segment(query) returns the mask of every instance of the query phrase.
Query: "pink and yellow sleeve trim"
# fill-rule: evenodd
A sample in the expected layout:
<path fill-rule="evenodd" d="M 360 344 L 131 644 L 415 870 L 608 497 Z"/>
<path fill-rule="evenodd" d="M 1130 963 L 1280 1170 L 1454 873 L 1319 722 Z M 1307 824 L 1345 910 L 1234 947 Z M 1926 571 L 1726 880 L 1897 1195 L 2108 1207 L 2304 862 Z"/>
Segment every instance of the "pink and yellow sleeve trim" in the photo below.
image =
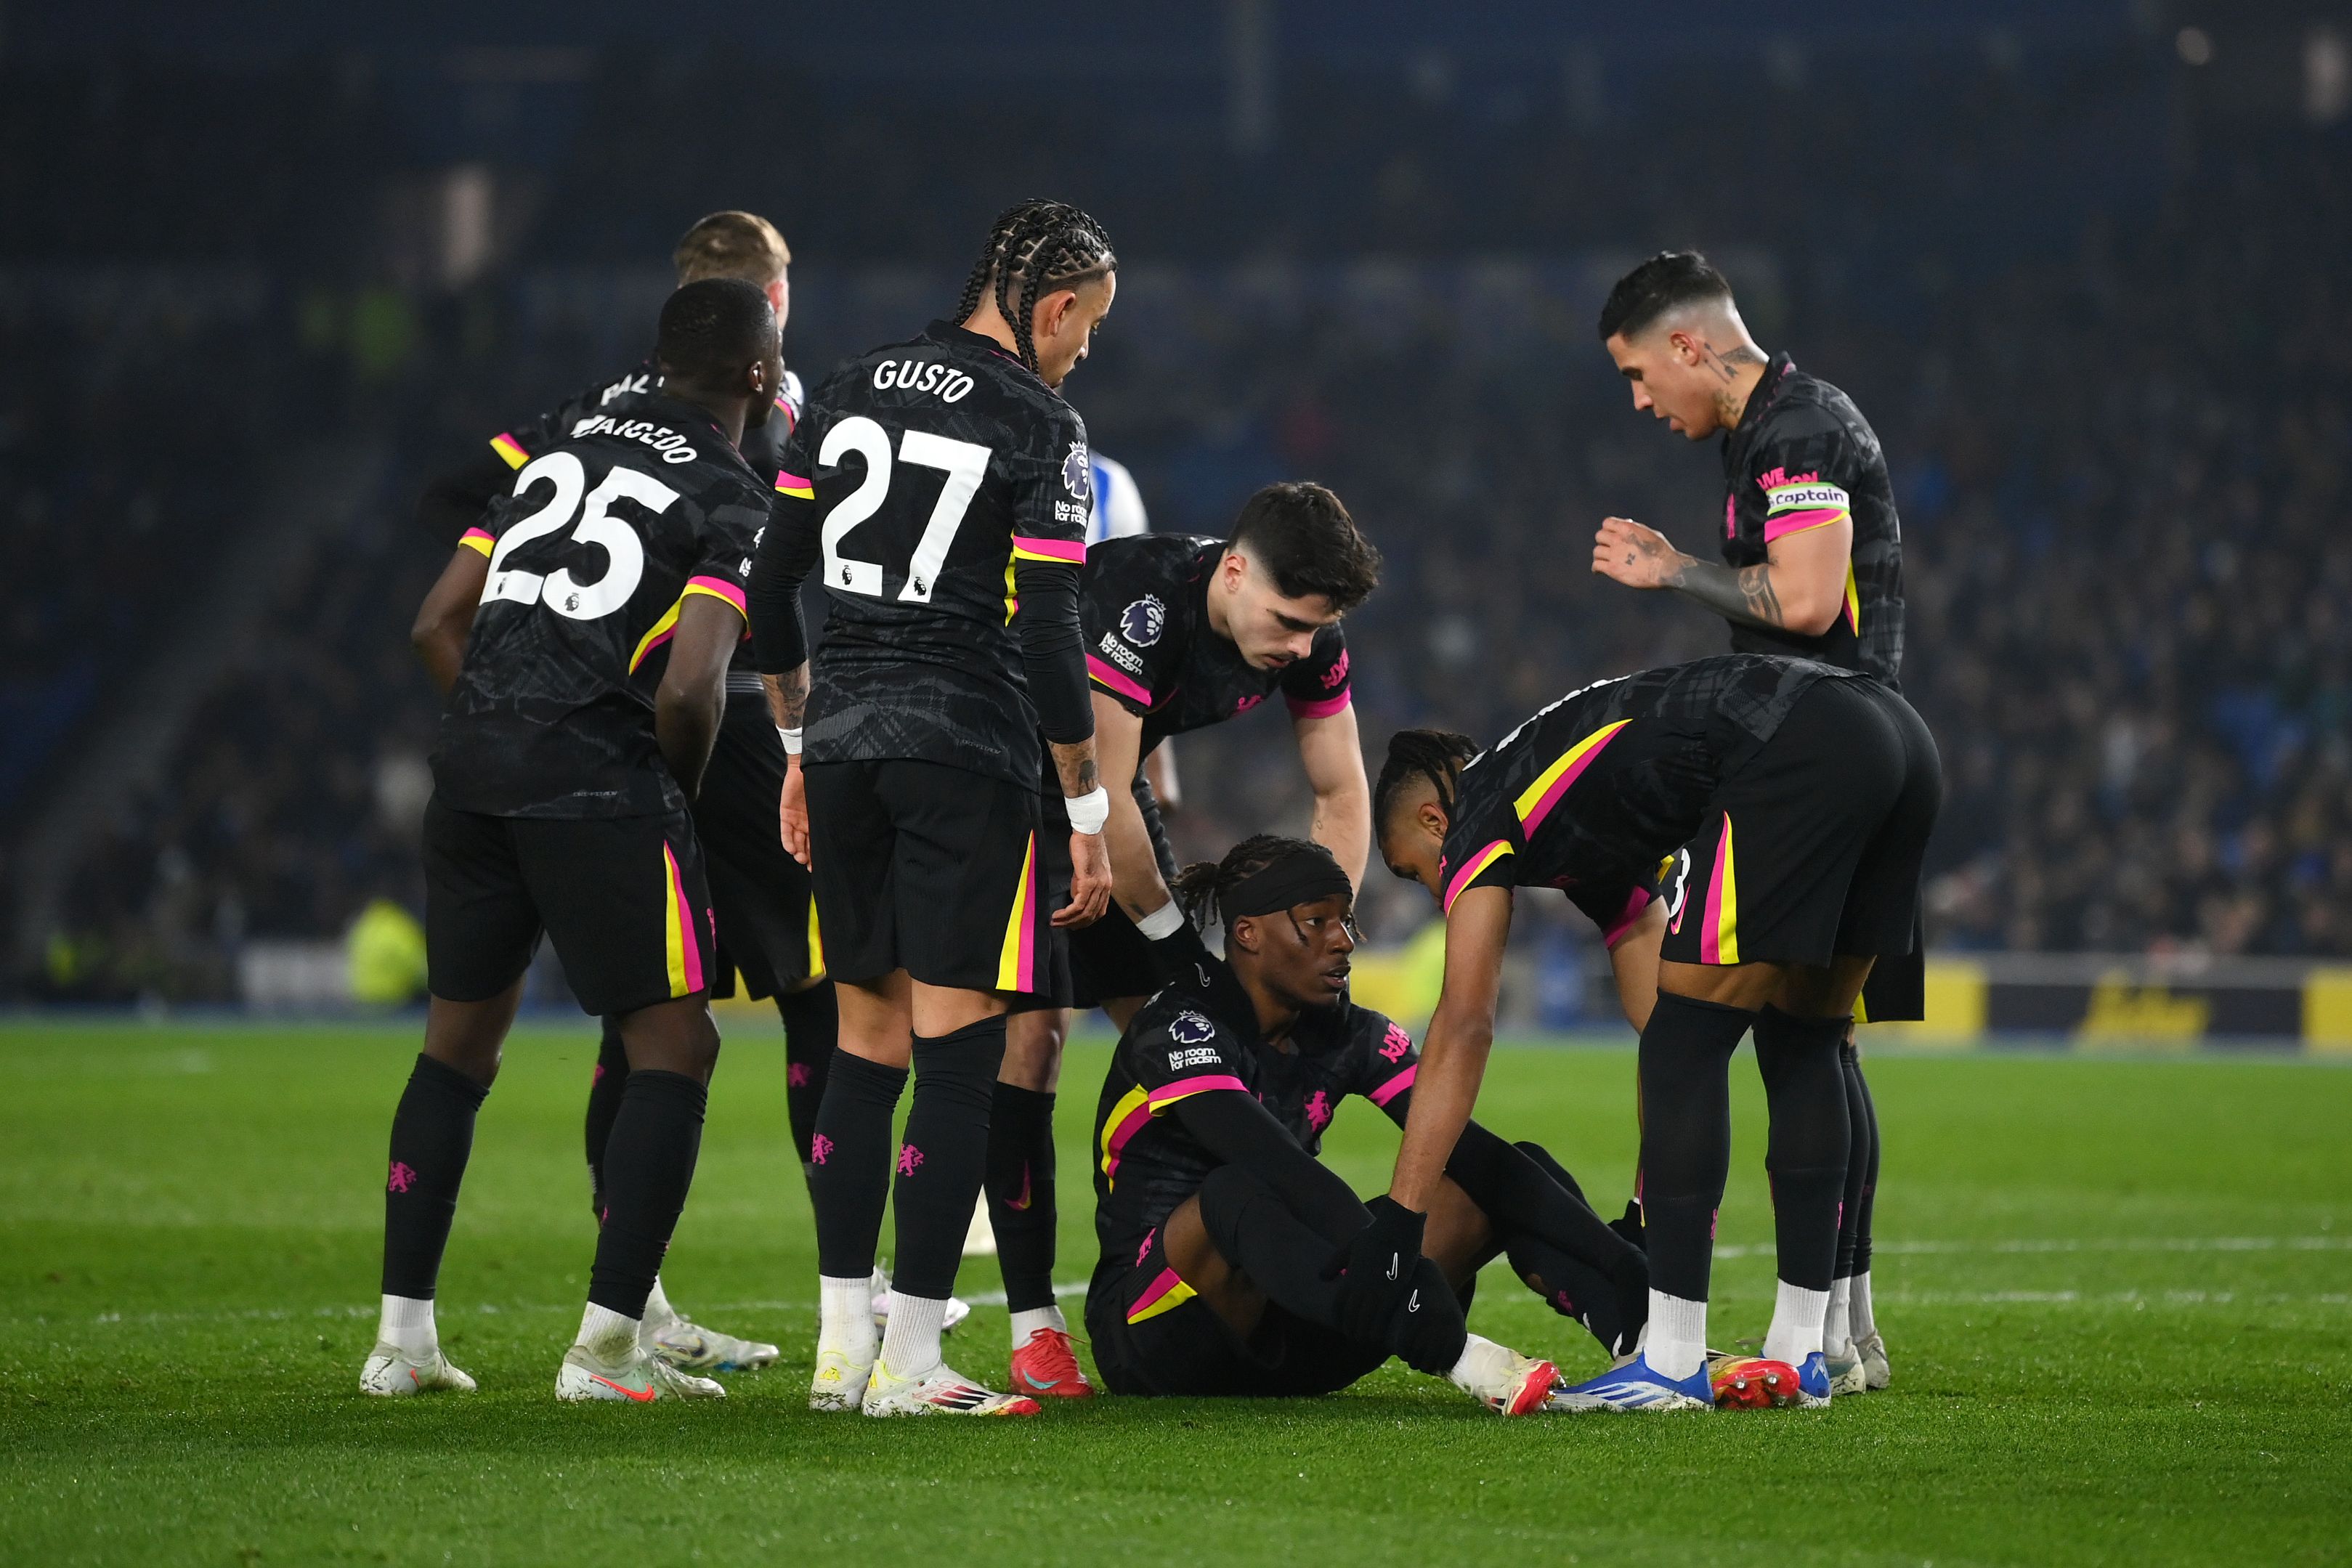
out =
<path fill-rule="evenodd" d="M 747 596 L 740 586 L 721 578 L 698 574 L 689 579 L 681 596 L 681 604 L 686 596 L 703 594 L 722 600 L 748 618 Z"/>
<path fill-rule="evenodd" d="M 1859 636 L 1859 600 L 1857 580 L 1850 559 L 1845 589 L 1844 599 L 1845 615 L 1853 634 Z"/>
<path fill-rule="evenodd" d="M 1138 682 L 1105 661 L 1091 653 L 1087 656 L 1087 665 L 1090 678 L 1097 684 L 1116 694 L 1150 707 L 1152 702 L 1151 692 Z"/>
<path fill-rule="evenodd" d="M 1502 857 L 1515 853 L 1515 848 L 1507 841 L 1495 841 L 1475 852 L 1448 883 L 1443 902 L 1443 909 L 1448 913 L 1462 894 L 1475 879 Z"/>
<path fill-rule="evenodd" d="M 473 549 L 487 558 L 494 554 L 496 541 L 493 536 L 480 528 L 468 528 L 461 538 L 459 543 L 461 547 Z"/>
<path fill-rule="evenodd" d="M 773 486 L 780 493 L 795 498 L 814 500 L 814 486 L 810 480 L 803 476 L 792 475 L 780 470 Z"/>
<path fill-rule="evenodd" d="M 1417 1064 L 1407 1067 L 1372 1090 L 1366 1097 L 1376 1106 L 1384 1107 L 1397 1096 L 1412 1087 L 1417 1076 Z"/>
<path fill-rule="evenodd" d="M 1298 718 L 1319 718 L 1330 716 L 1349 708 L 1351 701 L 1349 691 L 1344 688 L 1333 695 L 1317 699 L 1302 699 L 1286 695 L 1286 701 L 1292 715 Z"/>
<path fill-rule="evenodd" d="M 1621 720 L 1589 734 L 1562 754 L 1517 799 L 1516 810 L 1526 833 L 1532 836 L 1564 795 L 1609 743 L 1632 721 Z"/>
<path fill-rule="evenodd" d="M 1069 540 L 1013 536 L 1013 559 L 1079 566 L 1084 565 L 1087 547 L 1082 539 Z"/>
<path fill-rule="evenodd" d="M 529 453 L 509 434 L 502 433 L 491 438 L 489 444 L 510 467 L 519 469 L 529 462 Z"/>
<path fill-rule="evenodd" d="M 1157 1114 L 1178 1102 L 1202 1092 L 1226 1090 L 1247 1093 L 1247 1087 L 1232 1074 L 1203 1074 L 1175 1081 L 1151 1091 L 1139 1086 L 1123 1095 L 1105 1119 L 1101 1145 L 1101 1167 L 1108 1181 L 1114 1182 L 1125 1145 Z"/>

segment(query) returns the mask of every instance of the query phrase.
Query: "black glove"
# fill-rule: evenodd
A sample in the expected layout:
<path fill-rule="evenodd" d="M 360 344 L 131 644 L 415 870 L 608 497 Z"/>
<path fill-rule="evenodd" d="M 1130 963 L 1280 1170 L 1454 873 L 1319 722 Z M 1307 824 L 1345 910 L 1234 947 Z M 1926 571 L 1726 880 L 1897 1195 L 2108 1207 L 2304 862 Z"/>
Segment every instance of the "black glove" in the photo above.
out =
<path fill-rule="evenodd" d="M 1363 1343 L 1391 1343 L 1391 1327 L 1413 1289 L 1426 1216 L 1405 1208 L 1383 1194 L 1366 1205 L 1373 1218 L 1325 1268 L 1322 1277 L 1341 1279 L 1338 1326 L 1347 1338 Z"/>
<path fill-rule="evenodd" d="M 1187 918 L 1169 936 L 1150 941 L 1151 953 L 1161 985 L 1182 982 L 1205 983 L 1206 966 L 1211 956 L 1201 935 Z M 1202 978 L 1195 979 L 1196 966 L 1202 972 Z"/>
<path fill-rule="evenodd" d="M 1410 1272 L 1411 1289 L 1391 1321 L 1388 1343 L 1395 1354 L 1417 1371 L 1434 1376 L 1444 1376 L 1457 1364 L 1466 1343 L 1466 1323 L 1459 1300 L 1434 1261 L 1422 1257 Z"/>

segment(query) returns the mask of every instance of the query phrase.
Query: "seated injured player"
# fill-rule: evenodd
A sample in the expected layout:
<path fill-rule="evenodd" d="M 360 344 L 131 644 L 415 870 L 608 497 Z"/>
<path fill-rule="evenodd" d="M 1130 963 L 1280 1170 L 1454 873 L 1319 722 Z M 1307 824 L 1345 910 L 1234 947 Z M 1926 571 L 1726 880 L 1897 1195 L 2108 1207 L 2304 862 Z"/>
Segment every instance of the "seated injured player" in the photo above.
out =
<path fill-rule="evenodd" d="M 1301 840 L 1262 835 L 1180 875 L 1176 893 L 1200 918 L 1213 909 L 1225 922 L 1226 960 L 1204 956 L 1145 1006 L 1121 1037 L 1096 1114 L 1097 1228 L 1102 1254 L 1087 1291 L 1087 1322 L 1105 1384 L 1114 1394 L 1302 1397 L 1343 1389 L 1395 1355 L 1509 1416 L 1542 1408 L 1559 1379 L 1554 1367 L 1466 1332 L 1465 1317 L 1479 1268 L 1499 1254 L 1549 1305 L 1585 1325 L 1612 1355 L 1633 1349 L 1646 1305 L 1647 1267 L 1640 1251 L 1607 1228 L 1582 1200 L 1572 1177 L 1538 1146 L 1509 1144 L 1474 1122 L 1465 1128 L 1430 1209 L 1420 1256 L 1391 1255 L 1392 1293 L 1343 1292 L 1340 1274 L 1349 1244 L 1373 1218 L 1348 1185 L 1317 1158 L 1322 1134 L 1346 1094 L 1362 1095 L 1402 1125 L 1411 1103 L 1416 1053 L 1403 1029 L 1346 998 L 1353 933 L 1351 884 L 1327 848 Z"/>

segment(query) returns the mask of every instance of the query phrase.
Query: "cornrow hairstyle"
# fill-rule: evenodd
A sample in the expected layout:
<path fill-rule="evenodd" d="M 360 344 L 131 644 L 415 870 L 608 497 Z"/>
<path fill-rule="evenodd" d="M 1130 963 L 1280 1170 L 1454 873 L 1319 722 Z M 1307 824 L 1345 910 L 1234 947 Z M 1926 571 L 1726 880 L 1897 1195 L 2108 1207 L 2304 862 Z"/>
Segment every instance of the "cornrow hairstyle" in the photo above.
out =
<path fill-rule="evenodd" d="M 1189 919 L 1202 929 L 1223 915 L 1216 902 L 1218 895 L 1281 860 L 1297 853 L 1329 853 L 1320 846 L 1295 837 L 1261 833 L 1236 843 L 1219 862 L 1195 862 L 1181 869 L 1171 889 Z"/>
<path fill-rule="evenodd" d="M 1032 198 L 1005 210 L 995 221 L 987 242 L 966 281 L 954 319 L 960 324 L 970 319 L 984 296 L 990 298 L 1012 329 L 1021 362 L 1034 372 L 1039 368 L 1032 338 L 1032 320 L 1036 298 L 1050 288 L 1075 287 L 1117 269 L 1117 258 L 1106 232 L 1089 214 L 1065 203 Z"/>
<path fill-rule="evenodd" d="M 1407 786 L 1415 779 L 1426 779 L 1451 816 L 1454 798 L 1454 780 L 1462 765 L 1476 755 L 1477 747 L 1467 737 L 1454 732 L 1428 729 L 1410 729 L 1398 731 L 1391 739 L 1387 755 L 1374 789 L 1371 812 L 1376 840 L 1388 820 L 1390 810 Z"/>

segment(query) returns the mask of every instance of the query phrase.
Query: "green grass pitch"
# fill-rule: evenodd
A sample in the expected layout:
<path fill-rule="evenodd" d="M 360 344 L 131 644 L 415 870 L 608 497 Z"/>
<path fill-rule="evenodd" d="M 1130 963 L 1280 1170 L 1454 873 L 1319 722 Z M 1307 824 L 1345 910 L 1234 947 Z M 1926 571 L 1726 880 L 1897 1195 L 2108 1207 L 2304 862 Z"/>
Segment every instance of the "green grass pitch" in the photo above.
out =
<path fill-rule="evenodd" d="M 1322 1402 L 1096 1402 L 1020 1423 L 876 1422 L 804 1409 L 815 1288 L 807 1206 L 783 1130 L 781 1048 L 772 1024 L 740 1026 L 720 1068 L 696 1191 L 666 1274 L 674 1299 L 713 1323 L 783 1344 L 780 1367 L 734 1378 L 723 1405 L 565 1407 L 550 1397 L 555 1364 L 575 1325 L 593 1241 L 577 1129 L 594 1037 L 587 1026 L 522 1030 L 485 1113 L 441 1291 L 444 1340 L 483 1392 L 387 1405 L 354 1391 L 373 1327 L 384 1140 L 415 1030 L 15 1025 L 0 1040 L 0 1563 L 790 1563 L 812 1560 L 925 1563 L 2324 1563 L 2352 1554 L 2352 1072 L 2290 1061 L 1885 1056 L 1871 1070 L 1887 1140 L 1875 1283 L 1896 1386 L 1815 1413 L 1494 1419 L 1442 1385 L 1395 1368 Z M 1500 1049 L 1481 1111 L 1503 1133 L 1544 1138 L 1597 1194 L 1622 1194 L 1633 1153 L 1629 1051 Z M 1745 1053 L 1735 1067 L 1740 1133 L 1714 1287 L 1717 1342 L 1761 1334 L 1772 1290 L 1759 1096 Z M 1099 1042 L 1073 1050 L 1062 1105 L 1063 1280 L 1091 1267 L 1084 1140 L 1104 1057 Z M 1497 1270 L 1481 1289 L 1474 1326 L 1581 1374 L 1598 1367 L 1595 1347 Z M 1336 1125 L 1331 1155 L 1361 1190 L 1383 1181 L 1394 1134 L 1360 1105 Z M 1005 1316 L 984 1306 L 950 1343 L 967 1372 L 1002 1377 Z M 995 1290 L 992 1260 L 967 1262 L 967 1291 Z"/>

